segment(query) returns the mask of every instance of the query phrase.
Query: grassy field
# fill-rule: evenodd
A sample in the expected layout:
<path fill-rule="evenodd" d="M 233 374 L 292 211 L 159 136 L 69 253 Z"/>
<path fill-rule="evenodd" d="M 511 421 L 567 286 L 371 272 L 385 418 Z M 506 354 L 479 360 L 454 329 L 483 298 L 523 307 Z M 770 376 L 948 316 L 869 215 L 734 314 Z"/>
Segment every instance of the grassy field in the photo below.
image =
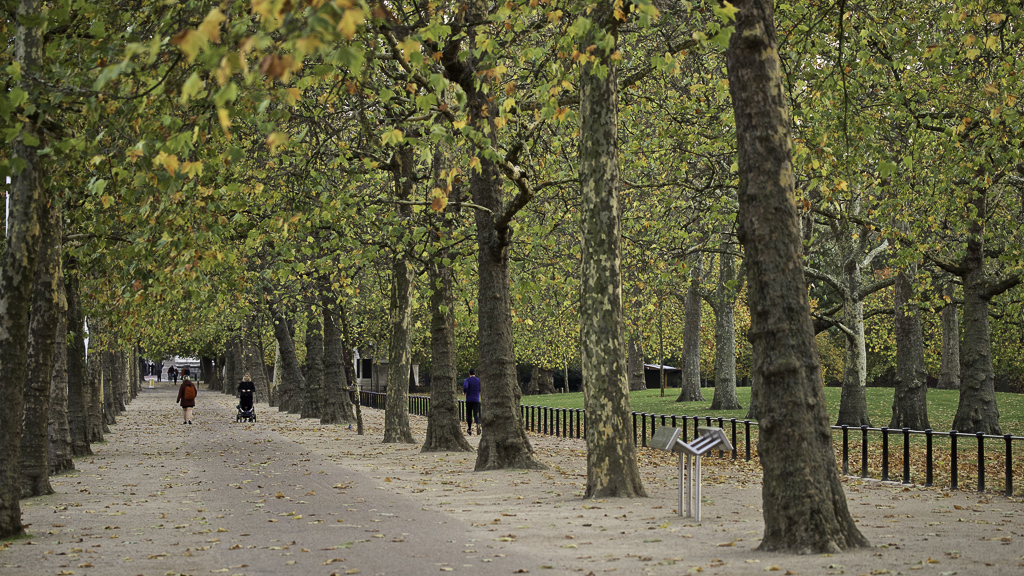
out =
<path fill-rule="evenodd" d="M 707 416 L 743 419 L 746 415 L 750 397 L 750 387 L 737 388 L 737 396 L 744 409 L 731 411 L 711 411 L 710 407 L 714 392 L 713 388 L 702 389 L 706 401 L 675 403 L 679 390 L 670 388 L 665 391 L 665 397 L 661 397 L 660 390 L 633 391 L 630 395 L 632 410 L 647 413 L 685 416 Z M 949 431 L 956 411 L 959 395 L 957 391 L 943 390 L 928 390 L 928 415 L 932 429 L 936 431 Z M 1000 415 L 1000 423 L 1004 433 L 1024 437 L 1024 394 L 996 393 Z M 873 427 L 888 426 L 892 412 L 893 388 L 867 388 L 868 414 Z M 521 404 L 546 406 L 557 408 L 583 408 L 583 393 L 523 396 Z M 840 400 L 841 388 L 824 388 L 831 422 L 835 422 Z"/>

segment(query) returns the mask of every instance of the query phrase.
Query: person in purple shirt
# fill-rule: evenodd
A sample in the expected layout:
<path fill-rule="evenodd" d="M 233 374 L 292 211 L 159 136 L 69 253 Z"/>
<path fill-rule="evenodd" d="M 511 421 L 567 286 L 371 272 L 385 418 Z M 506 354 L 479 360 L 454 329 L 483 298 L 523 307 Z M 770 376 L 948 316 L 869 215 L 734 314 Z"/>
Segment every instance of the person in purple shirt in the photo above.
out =
<path fill-rule="evenodd" d="M 475 369 L 469 369 L 469 376 L 463 382 L 462 386 L 466 396 L 466 415 L 468 428 L 466 434 L 473 435 L 473 423 L 475 418 L 477 435 L 480 435 L 481 411 L 481 405 L 480 396 L 481 382 L 475 375 Z"/>

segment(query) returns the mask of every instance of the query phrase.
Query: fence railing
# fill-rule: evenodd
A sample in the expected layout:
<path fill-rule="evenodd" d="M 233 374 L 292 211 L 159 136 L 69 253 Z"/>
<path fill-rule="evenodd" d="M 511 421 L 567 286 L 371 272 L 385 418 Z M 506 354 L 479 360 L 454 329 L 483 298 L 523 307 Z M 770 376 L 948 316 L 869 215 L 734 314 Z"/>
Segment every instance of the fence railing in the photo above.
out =
<path fill-rule="evenodd" d="M 843 474 L 872 478 L 909 485 L 923 478 L 925 486 L 934 486 L 941 472 L 946 476 L 942 484 L 955 491 L 974 480 L 974 486 L 980 493 L 986 490 L 987 476 L 1003 476 L 1003 493 L 1009 496 L 1014 494 L 1014 479 L 1024 477 L 1024 437 L 975 433 L 924 431 L 905 428 L 832 426 L 837 455 Z M 648 438 L 661 426 L 679 427 L 683 430 L 681 438 L 685 443 L 690 436 L 697 437 L 700 425 L 717 426 L 727 431 L 734 449 L 729 454 L 719 451 L 718 457 L 751 460 L 757 455 L 752 446 L 756 444 L 757 421 L 723 417 L 672 415 L 632 412 L 632 431 L 634 445 L 646 447 Z M 520 416 L 525 429 L 535 433 L 567 438 L 585 438 L 586 418 L 583 409 L 520 404 Z M 409 413 L 424 416 L 429 415 L 429 396 L 409 395 Z M 386 393 L 361 391 L 361 404 L 366 407 L 384 409 Z M 465 419 L 465 401 L 458 402 L 460 419 Z M 972 478 L 962 481 L 961 474 L 972 474 Z M 974 444 L 974 450 L 960 444 Z M 894 449 L 894 436 L 899 446 Z"/>

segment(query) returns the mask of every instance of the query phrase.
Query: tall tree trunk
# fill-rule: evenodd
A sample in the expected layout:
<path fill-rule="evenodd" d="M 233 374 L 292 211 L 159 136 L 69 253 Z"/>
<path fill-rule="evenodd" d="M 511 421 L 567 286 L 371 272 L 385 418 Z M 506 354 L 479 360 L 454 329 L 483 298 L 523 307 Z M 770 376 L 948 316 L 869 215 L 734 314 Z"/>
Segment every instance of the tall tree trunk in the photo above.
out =
<path fill-rule="evenodd" d="M 452 225 L 449 215 L 455 209 L 449 208 L 436 218 L 437 224 L 431 228 L 430 238 L 434 250 L 428 263 L 431 319 L 430 327 L 431 345 L 430 409 L 422 452 L 451 451 L 472 452 L 472 447 L 463 434 L 458 408 L 458 382 L 454 311 L 456 305 L 453 291 L 454 273 L 451 265 L 445 263 L 451 256 L 450 251 L 445 244 L 450 236 Z M 446 165 L 444 153 L 439 150 L 435 155 L 435 180 L 441 182 L 440 169 Z M 462 193 L 460 187 L 449 193 L 449 199 L 461 199 Z"/>
<path fill-rule="evenodd" d="M 762 388 L 757 402 L 760 458 L 763 470 L 763 514 L 766 529 L 760 550 L 805 553 L 829 553 L 869 545 L 849 513 L 837 470 L 802 265 L 802 245 L 795 202 L 791 147 L 791 122 L 785 97 L 771 0 L 739 0 L 736 26 L 725 55 L 734 110 L 738 144 L 739 188 L 739 238 L 745 249 L 755 381 Z"/>
<path fill-rule="evenodd" d="M 700 362 L 701 350 L 701 343 L 700 334 L 702 319 L 702 301 L 700 295 L 700 284 L 703 273 L 703 267 L 702 254 L 698 252 L 690 255 L 691 268 L 690 283 L 685 296 L 684 318 L 682 384 L 677 402 L 704 400 L 700 386 L 701 382 Z"/>
<path fill-rule="evenodd" d="M 554 384 L 554 372 L 550 369 L 533 366 L 531 376 L 532 386 L 535 386 L 538 394 L 553 394 L 556 392 Z"/>
<path fill-rule="evenodd" d="M 961 381 L 959 401 L 953 424 L 953 430 L 972 433 L 981 432 L 991 435 L 1002 435 L 994 385 L 994 372 L 991 350 L 991 338 L 988 307 L 992 295 L 988 293 L 988 280 L 985 275 L 984 258 L 983 227 L 979 224 L 974 232 L 968 236 L 966 254 L 963 260 L 963 338 L 961 346 Z M 984 195 L 980 195 L 977 218 L 983 220 L 986 216 Z"/>
<path fill-rule="evenodd" d="M 338 317 L 340 323 L 342 338 L 341 348 L 343 352 L 342 356 L 345 380 L 345 393 L 342 399 L 343 412 L 348 413 L 354 412 L 354 416 L 357 426 L 357 435 L 364 435 L 364 425 L 361 412 L 361 405 L 359 399 L 359 388 L 356 377 L 353 354 L 355 348 L 346 312 L 344 307 L 340 307 Z"/>
<path fill-rule="evenodd" d="M 836 424 L 854 426 L 871 425 L 867 413 L 866 386 L 866 341 L 863 316 L 863 302 L 859 295 L 861 280 L 860 268 L 852 271 L 848 265 L 844 276 L 847 283 L 843 292 L 844 308 L 844 323 L 850 331 L 845 333 L 845 352 L 844 373 L 839 412 Z"/>
<path fill-rule="evenodd" d="M 628 340 L 627 349 L 627 374 L 629 390 L 634 391 L 647 390 L 644 367 L 645 361 L 642 341 L 638 338 L 636 334 L 631 334 Z"/>
<path fill-rule="evenodd" d="M 77 271 L 73 271 L 66 276 L 65 283 L 68 307 L 67 312 L 68 330 L 70 334 L 67 346 L 67 369 L 68 421 L 71 434 L 72 452 L 74 456 L 86 456 L 92 454 L 90 443 L 88 399 L 88 370 L 86 362 L 84 335 L 84 319 L 82 311 Z"/>
<path fill-rule="evenodd" d="M 40 236 L 33 288 L 23 405 L 24 409 L 21 442 L 22 497 L 32 497 L 54 493 L 49 481 L 48 443 L 50 412 L 50 392 L 54 353 L 59 317 L 63 312 L 59 289 L 62 282 L 61 267 L 61 248 L 62 218 L 59 199 L 40 202 L 38 214 Z"/>
<path fill-rule="evenodd" d="M 946 303 L 941 312 L 942 340 L 942 348 L 940 372 L 936 388 L 946 390 L 959 390 L 961 377 L 960 372 L 960 333 L 957 306 L 953 301 L 955 289 L 954 283 L 950 281 L 944 284 L 943 294 Z"/>
<path fill-rule="evenodd" d="M 305 345 L 306 349 L 305 366 L 305 392 L 302 407 L 301 418 L 320 418 L 323 411 L 324 349 L 323 323 L 321 313 L 316 306 L 310 306 L 307 310 L 307 323 Z"/>
<path fill-rule="evenodd" d="M 104 337 L 101 330 L 102 322 L 99 318 L 88 318 L 90 346 L 88 353 L 87 361 L 86 398 L 89 414 L 88 421 L 89 425 L 88 438 L 90 443 L 102 442 L 104 438 L 105 427 L 103 409 L 103 369 L 101 341 Z"/>
<path fill-rule="evenodd" d="M 323 399 L 320 420 L 321 424 L 346 424 L 355 422 L 355 417 L 348 396 L 346 377 L 344 369 L 344 349 L 340 324 L 337 313 L 333 308 L 338 304 L 328 301 L 334 297 L 330 295 L 324 298 L 323 361 Z"/>
<path fill-rule="evenodd" d="M 901 270 L 897 275 L 894 292 L 895 312 L 895 328 L 894 333 L 897 347 L 896 370 L 896 383 L 892 408 L 892 416 L 889 428 L 909 428 L 915 430 L 926 430 L 930 428 L 927 413 L 927 371 L 925 367 L 924 348 L 921 321 L 921 314 L 913 295 L 912 279 L 916 274 L 917 268 L 916 264 L 905 270 Z"/>
<path fill-rule="evenodd" d="M 59 313 L 51 379 L 49 420 L 48 431 L 48 454 L 49 474 L 53 476 L 74 469 L 71 433 L 68 417 L 68 348 L 65 344 L 67 340 L 67 313 Z M 63 276 L 58 287 L 60 304 L 59 309 L 66 310 L 66 300 L 64 296 Z"/>
<path fill-rule="evenodd" d="M 716 321 L 715 330 L 715 384 L 711 410 L 736 410 L 742 408 L 738 400 L 736 390 L 736 356 L 734 310 L 737 291 L 735 285 L 736 277 L 735 260 L 732 255 L 723 253 L 719 259 L 719 281 L 716 287 L 714 308 Z"/>
<path fill-rule="evenodd" d="M 580 47 L 582 53 L 593 45 L 604 46 L 591 53 L 595 60 L 584 64 L 580 77 L 580 161 L 582 249 L 581 288 L 581 360 L 585 398 L 587 458 L 587 483 L 584 497 L 591 498 L 646 496 L 637 465 L 636 449 L 631 436 L 630 402 L 622 301 L 621 190 L 617 144 L 617 66 L 613 56 L 617 51 L 618 20 L 615 16 L 618 4 L 611 0 L 604 0 L 594 5 L 592 21 Z"/>
<path fill-rule="evenodd" d="M 274 325 L 274 333 L 278 343 L 279 361 L 275 367 L 275 379 L 280 375 L 280 409 L 292 413 L 302 413 L 302 392 L 305 384 L 300 365 L 296 353 L 295 345 L 290 325 L 279 305 L 272 305 L 271 309 Z"/>
<path fill-rule="evenodd" d="M 41 143 L 42 135 L 31 118 L 22 120 L 21 133 L 15 138 L 10 152 L 12 159 L 22 162 L 22 169 L 12 176 L 10 189 L 8 227 L 5 249 L 0 260 L 0 396 L 3 400 L 0 404 L 0 538 L 21 534 L 23 530 L 19 500 L 21 493 L 21 437 L 31 296 L 40 234 L 38 215 L 39 204 L 44 201 L 44 184 L 39 150 L 45 146 Z M 39 15 L 41 2 L 37 0 L 21 0 L 17 7 L 15 46 L 15 61 L 26 75 L 35 73 L 41 65 L 43 55 L 42 22 L 32 24 L 26 23 Z M 31 95 L 35 90 L 26 78 L 24 89 Z"/>
<path fill-rule="evenodd" d="M 248 321 L 242 341 L 242 350 L 244 370 L 249 373 L 256 388 L 255 402 L 270 403 L 270 386 L 266 371 L 263 350 L 257 343 L 254 333 L 255 330 Z"/>
<path fill-rule="evenodd" d="M 499 167 L 490 155 L 482 154 L 478 157 L 480 170 L 473 170 L 470 179 L 470 193 L 474 203 L 487 210 L 475 210 L 478 248 L 478 375 L 481 381 L 482 429 L 475 469 L 480 470 L 512 468 L 544 468 L 536 459 L 522 423 L 519 406 L 521 394 L 517 379 L 512 333 L 510 266 L 511 219 L 529 201 L 530 195 L 524 194 L 509 206 L 505 205 L 504 185 Z M 491 95 L 490 78 L 477 68 L 484 65 L 466 47 L 460 38 L 446 45 L 441 60 L 451 78 L 460 85 L 466 95 L 472 129 L 481 134 L 498 134 L 493 110 L 489 110 Z M 467 23 L 487 22 L 489 4 L 480 0 L 468 3 L 464 18 Z"/>
<path fill-rule="evenodd" d="M 411 367 L 412 299 L 413 273 L 405 247 L 399 247 L 392 263 L 392 274 L 390 308 L 390 332 L 388 378 L 386 401 L 384 443 L 415 443 L 411 430 L 408 413 L 408 395 Z M 414 155 L 411 146 L 402 146 L 396 152 L 392 161 L 396 163 L 395 178 L 396 197 L 403 203 L 411 199 L 415 178 Z M 411 205 L 401 204 L 398 211 L 402 222 L 408 222 L 412 216 Z"/>

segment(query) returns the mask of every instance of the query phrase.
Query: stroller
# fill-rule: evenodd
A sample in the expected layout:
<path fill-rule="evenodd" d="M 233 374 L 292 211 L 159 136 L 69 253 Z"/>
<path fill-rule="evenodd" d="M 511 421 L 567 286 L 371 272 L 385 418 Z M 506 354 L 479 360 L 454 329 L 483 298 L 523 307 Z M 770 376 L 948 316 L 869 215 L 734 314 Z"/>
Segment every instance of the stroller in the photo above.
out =
<path fill-rule="evenodd" d="M 239 403 L 236 408 L 237 408 L 236 422 L 240 422 L 244 421 L 251 422 L 256 422 L 256 416 L 254 410 L 254 392 L 250 390 L 242 390 L 239 395 Z"/>

